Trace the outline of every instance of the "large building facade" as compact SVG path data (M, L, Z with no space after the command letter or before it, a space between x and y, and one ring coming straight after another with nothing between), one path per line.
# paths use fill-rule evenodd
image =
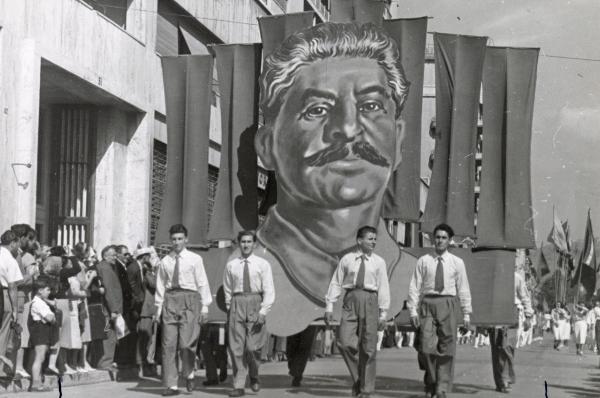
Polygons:
M148 243L153 240L164 184L167 137L161 57L184 54L207 54L207 45L215 43L248 43L260 41L257 17L287 12L288 0L20 0L0 0L0 176L0 229L4 230L14 223L28 223L35 226L43 243L69 245L84 240L99 248L109 243ZM216 76L211 124L210 164L211 176L215 181L219 163L220 127L218 80ZM306 1L302 6L324 9L326 2Z

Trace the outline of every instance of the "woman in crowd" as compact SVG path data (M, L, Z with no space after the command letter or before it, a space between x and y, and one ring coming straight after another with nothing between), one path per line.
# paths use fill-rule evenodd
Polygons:
M87 372L93 369L89 363L87 357L90 341L91 343L91 327L87 299L90 295L89 288L93 280L97 275L96 271L92 270L88 270L88 266L86 262L89 253L87 244L80 242L74 246L73 252L74 256L71 261L77 262L81 271L75 276L73 276L68 279L71 296L79 298L78 309L79 318L78 318L82 344L82 349L79 353L78 357L75 362L78 371L83 372Z
M570 337L570 314L566 309L561 302L557 302L556 307L552 310L551 314L552 320L552 326L554 334L554 349L559 350L566 346Z
M574 329L575 335L577 354L579 356L583 355L583 348L586 342L588 325L587 321L587 317L589 310L585 305L584 301L580 300L578 304L574 304L573 311Z

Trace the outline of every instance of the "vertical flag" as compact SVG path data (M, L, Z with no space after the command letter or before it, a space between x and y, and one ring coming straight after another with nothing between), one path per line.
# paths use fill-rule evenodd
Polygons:
M588 209L588 214L584 240L584 244L579 261L579 264L573 280L571 284L572 286L581 284L586 289L588 296L592 295L596 292L597 286L597 276L598 266L595 249L595 241L592 228L590 212Z
M562 224L554 207L553 208L553 226L551 231L548 237L548 242L553 243L558 251L562 253L567 253L568 249L567 238Z
M427 25L427 17L421 18L387 20L383 22L383 28L397 43L400 55L400 63L410 84L410 91L402 112L401 116L404 121L404 138L402 144L402 158L399 168L393 173L386 191L381 217L389 219L397 219L407 222L418 222L420 217L420 163L421 141L421 120L424 66Z
M535 248L531 195L530 162L531 132L539 48L521 48L487 47L483 76L483 141L480 207L477 225L478 246L501 248Z
M262 42L262 58L263 60L279 47L284 40L291 34L311 26L314 18L314 12L300 12L287 14L262 17L258 19ZM259 209L259 214L265 215L269 208L277 202L277 189L276 176L273 171L268 171L268 178L265 190L265 197Z
M434 33L434 40L436 79L436 142L432 174L422 227L424 231L431 232L436 225L442 222L450 224L458 236L474 236L475 168L475 159L477 128L477 121L482 73L487 37L481 37Z
M211 46L216 56L217 72L219 78L222 125L221 159L213 215L208 235L210 239L232 239L240 229L255 229L258 223L257 200L257 157L254 147L254 139L258 123L257 105L258 101L258 79L260 67L260 44L232 44Z
M157 235L157 242L168 242L168 228L174 223L185 223L192 243L205 243L208 226L208 157L211 99L212 93L213 60L211 55L192 55L194 56L162 57L163 75L165 91L168 143L167 150L167 173L166 186Z
M360 23L372 23L378 26L381 26L385 9L385 2L380 0L331 0L330 22L347 22L354 21Z

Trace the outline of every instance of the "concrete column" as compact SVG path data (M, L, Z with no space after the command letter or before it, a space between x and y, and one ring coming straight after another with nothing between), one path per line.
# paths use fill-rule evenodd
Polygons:
M0 159L3 178L0 203L0 229L6 229L13 223L24 223L35 224L35 204L37 165L38 125L40 82L40 59L35 50L35 40L31 39L19 40L19 48L13 51L4 51L2 55L9 57L4 64L3 87L5 103L2 110L3 116L3 121L0 133Z

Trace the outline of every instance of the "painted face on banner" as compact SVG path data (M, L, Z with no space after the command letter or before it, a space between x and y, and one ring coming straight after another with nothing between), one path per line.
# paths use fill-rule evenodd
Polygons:
M299 68L293 84L285 94L281 108L272 125L272 144L270 156L283 189L303 202L333 209L352 206L374 199L383 192L392 173L400 160L401 124L396 119L396 107L385 73L375 60L364 58L334 57L329 59L319 60Z

